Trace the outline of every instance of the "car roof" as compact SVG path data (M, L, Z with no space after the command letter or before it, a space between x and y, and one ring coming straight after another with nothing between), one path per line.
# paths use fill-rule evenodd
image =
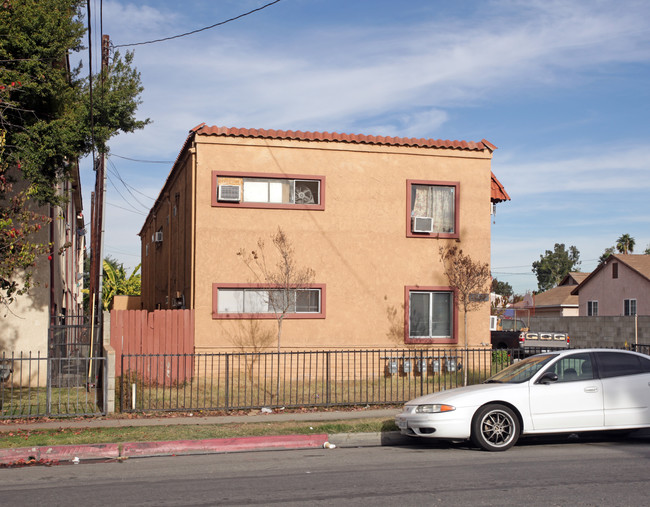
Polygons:
M570 349L565 349L558 351L550 351L545 354L555 354L559 356L570 355L575 353L579 353L608 352L623 353L627 354L646 355L639 352L622 349L608 348L574 348Z

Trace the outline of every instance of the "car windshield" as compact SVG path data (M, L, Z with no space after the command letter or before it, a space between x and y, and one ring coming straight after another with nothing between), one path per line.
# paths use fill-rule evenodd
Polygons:
M533 376L551 360L556 357L556 354L539 354L515 363L496 374L485 381L487 383L520 383L528 381Z

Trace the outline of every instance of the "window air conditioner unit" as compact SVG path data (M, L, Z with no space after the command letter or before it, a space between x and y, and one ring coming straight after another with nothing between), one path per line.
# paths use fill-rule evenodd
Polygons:
M163 240L163 233L162 231L158 231L154 233L154 237L153 239L155 243L161 243Z
M218 201L241 202L241 186L237 185L222 184L218 186Z
M419 217L415 216L417 217L412 217L412 232L421 233L431 233L433 230L433 218L429 217Z

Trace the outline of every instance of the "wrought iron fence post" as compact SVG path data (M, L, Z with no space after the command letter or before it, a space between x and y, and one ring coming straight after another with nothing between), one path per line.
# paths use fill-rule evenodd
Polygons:
M330 357L331 351L327 351L326 354L326 369L325 367L326 373L326 405L329 406L331 402L331 397L330 374Z
M53 359L45 361L47 362L47 367L46 390L46 414L48 417L51 413L51 403L52 391L51 393L52 385L52 363ZM37 357L40 359L40 350Z
M420 359L416 358L416 366L419 370L420 376L420 396L424 395L424 381L425 377L428 372L427 364L424 358L424 351L420 350L419 353L419 358Z
M225 410L228 411L229 409L229 399L230 385L229 381L230 377L229 365L230 361L230 354L227 353L225 356Z

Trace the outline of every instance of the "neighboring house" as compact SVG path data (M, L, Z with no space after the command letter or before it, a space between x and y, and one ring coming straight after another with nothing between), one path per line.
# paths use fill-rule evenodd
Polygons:
M82 197L78 166L75 164L68 179L59 184L57 189L60 194L67 196L67 203L62 206L51 206L36 208L37 212L50 218L51 222L36 235L34 240L41 243L52 243L51 254L41 256L37 259L31 286L27 294L20 296L3 311L1 318L0 337L0 357L3 353L9 358L13 352L17 358L21 353L27 356L39 357L60 356L60 352L50 347L49 338L49 329L51 324L59 325L67 323L67 317L82 314L83 263L85 246L84 218L82 212ZM41 375L45 374L47 369L42 365L32 364L33 371L41 369ZM18 181L15 185L16 189L24 188L24 182Z
M544 292L535 295L533 299L533 305L534 311L533 315L538 316L557 316L566 317L579 315L578 296L571 293L579 283L581 283L590 273L572 272L565 276L558 286Z
M620 254L612 254L607 260L603 262L576 287L572 291L572 295L577 295L579 299L579 316L617 316L650 315L650 255Z
M164 185L139 234L142 242L142 305L144 309L194 308L196 352L242 349L242 334L253 348L258 333L276 333L276 322L267 300L273 288L258 281L237 254L238 250L255 251L259 239L265 240L271 253L270 237L280 226L294 245L296 265L315 270L314 284L298 292L296 306L283 322L282 343L284 349L322 349L395 347L410 344L453 346L463 342L462 316L440 262L439 247L453 243L476 261L490 263L490 216L493 203L510 199L490 169L493 147L488 141L471 142L324 133L210 127L203 124L191 130ZM490 308L488 303L468 316L470 344L484 342Z

